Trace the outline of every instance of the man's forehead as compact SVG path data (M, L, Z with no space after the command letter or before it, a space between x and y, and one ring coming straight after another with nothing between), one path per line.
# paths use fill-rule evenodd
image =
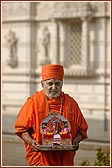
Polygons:
M44 81L48 82L46 83L51 82L62 82L62 80L56 78L52 78Z

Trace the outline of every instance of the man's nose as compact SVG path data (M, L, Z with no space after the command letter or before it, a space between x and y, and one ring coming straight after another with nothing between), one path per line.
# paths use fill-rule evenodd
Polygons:
M56 84L55 83L52 85L52 89L55 89L56 88Z

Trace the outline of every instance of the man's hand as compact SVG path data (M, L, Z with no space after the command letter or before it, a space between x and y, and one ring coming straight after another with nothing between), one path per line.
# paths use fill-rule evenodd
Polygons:
M36 152L39 151L39 146L40 146L38 142L36 140L32 140L31 142L31 146L34 152L35 150Z
M73 145L75 145L74 148L74 149L76 152L79 148L79 144L82 138L82 136L78 131L77 135L73 141Z
M22 132L22 139L31 146L33 151L39 151L39 145L40 145L36 140L32 139L32 138L29 134L28 132L24 132L23 134Z
M74 146L75 144L74 149L76 152L79 148L79 143L76 138L75 140L74 138L73 143Z

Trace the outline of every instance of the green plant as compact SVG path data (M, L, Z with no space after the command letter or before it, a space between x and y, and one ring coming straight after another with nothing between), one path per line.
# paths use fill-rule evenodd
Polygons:
M108 148L105 150L103 150L100 146L97 150L96 156L96 160L94 162L94 166L109 166L110 164L110 149ZM88 159L85 158L85 159L77 165L82 166L90 166L90 161L89 163Z
M105 151L100 148L98 148L97 151L96 155L96 159L94 163L94 166L106 166L104 165L109 166L110 164L110 152L109 148L106 150Z
M89 166L90 164L90 162L86 159L84 159L80 164L79 162L79 166L86 166L84 165Z

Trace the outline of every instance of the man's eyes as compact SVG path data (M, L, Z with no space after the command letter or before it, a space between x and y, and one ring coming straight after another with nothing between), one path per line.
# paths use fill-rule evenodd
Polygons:
M62 84L58 82L54 83L50 82L51 83L47 83L48 86L52 86L54 84L57 86L61 85Z
M51 82L46 84L49 86L53 85L53 83Z

